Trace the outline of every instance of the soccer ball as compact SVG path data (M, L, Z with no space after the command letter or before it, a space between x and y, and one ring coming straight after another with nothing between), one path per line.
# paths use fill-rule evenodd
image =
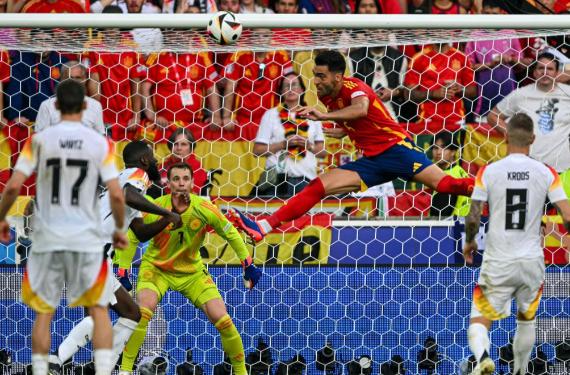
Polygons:
M210 20L207 27L208 35L218 43L222 45L233 44L238 40L242 32L242 24L233 13L226 11L219 11Z

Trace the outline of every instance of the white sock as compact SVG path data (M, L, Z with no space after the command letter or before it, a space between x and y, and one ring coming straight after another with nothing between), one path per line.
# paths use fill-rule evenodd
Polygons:
M95 374L98 375L111 375L115 365L112 361L113 353L111 349L95 349L94 352Z
M272 231L273 229L272 227L267 220L263 219L258 221L257 222L257 223L262 229L265 233L268 233Z
M536 337L535 320L529 321L521 321L517 320L517 327L515 336L513 342L514 366L513 374L517 375L520 371L521 374L526 374L527 367L529 362L531 353L534 346Z
M113 346L112 350L113 356L113 366L115 366L127 342L138 324L138 322L129 319L123 318L119 318L113 327Z
M58 349L58 356L61 362L64 363L74 355L79 349L87 344L92 339L94 323L90 316L86 317L70 331L68 335L60 345Z
M48 371L49 361L48 362L49 355L47 354L32 354L31 361L32 359L32 368L33 374L38 375L48 375Z
M483 324L479 323L471 323L468 329L468 340L470 349L475 356L477 362L480 362L484 352L487 351L488 354L490 350L490 342L489 337L488 330Z

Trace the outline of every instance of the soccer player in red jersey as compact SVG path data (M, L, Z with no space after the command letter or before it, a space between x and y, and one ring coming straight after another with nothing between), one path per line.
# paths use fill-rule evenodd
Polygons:
M265 234L284 223L300 217L327 195L347 193L387 182L399 177L421 183L441 193L470 196L474 185L474 178L455 178L447 175L427 158L423 151L414 144L406 130L394 121L373 90L359 79L343 77L346 65L343 55L336 51L325 51L318 54L315 59L314 78L319 98L328 109L328 113L323 113L314 108L306 107L298 114L314 121L334 121L339 127L324 130L328 135L339 137L348 136L363 155L362 158L320 175L276 212L264 220L254 221L237 210L229 211L234 223L257 241L261 240Z

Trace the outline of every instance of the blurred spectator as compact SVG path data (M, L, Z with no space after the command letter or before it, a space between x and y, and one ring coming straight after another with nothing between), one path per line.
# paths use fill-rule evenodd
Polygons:
M13 13L21 12L22 13L86 13L85 5L82 1L76 0L8 0L7 6L8 12Z
M401 14L406 7L405 0L403 4L398 0L367 0L369 1L361 0L348 0L349 7L351 12L357 14Z
M223 11L229 11L233 13L240 13L240 1L238 0L220 0L220 10Z
M214 0L168 0L163 2L163 13L190 13L194 14L199 13L213 13L217 11L217 7Z
M432 156L433 162L443 170L447 174L456 178L464 178L469 177L468 173L460 166L458 158L459 145L454 136L448 132L444 131L435 135L434 144L432 151ZM470 205L470 198L463 196L459 196L434 192L432 199L432 203L430 207L430 216L442 217L457 216L465 217L469 213Z
M240 3L240 13L245 13L243 14L252 13L258 13L265 14L269 13L270 14L275 13L270 9L265 7L261 1L259 0L241 0Z
M467 12L462 8L457 1L451 0L433 0L431 8L431 14L464 14Z
M409 88L411 100L420 105L420 121L425 121L424 130L434 134L444 129L450 131L457 131L464 125L465 111L463 99L475 97L477 93L477 88L474 81L474 73L465 55L448 44L433 44L427 46L413 58L405 77L405 85Z
M275 12L279 14L294 14L298 13L299 9L299 1L297 0L277 0L275 4Z
M317 157L327 154L324 148L324 137L321 123L296 117L296 112L301 106L305 106L304 98L305 88L301 79L293 73L285 75L279 91L281 102L278 106L266 111L262 118L253 149L253 153L258 156L267 156L266 167L255 196L266 195L285 197L289 197L301 191L317 174ZM272 181L268 181L271 174Z
M148 71L146 80L142 83L142 94L145 99L145 116L148 121L145 131L147 139L154 143L159 142L163 146L172 133L179 127L183 127L192 132L195 139L203 138L204 118L203 110L206 96L212 115L212 123L217 126L221 125L221 116L220 99L216 91L215 81L218 79L218 75L212 64L210 56L207 52L197 53L185 53L175 54L171 52L164 52L157 54L151 54L147 60ZM164 156L164 150L156 150L158 158ZM163 149L167 147L158 147Z
M315 13L322 14L337 14L350 13L350 8L347 3L342 0L299 0L299 8L301 9L301 13L307 13L311 14Z
M570 168L569 138L570 134L570 85L562 84L555 81L559 73L559 62L551 53L542 53L532 68L532 76L535 82L513 91L496 106L488 115L488 124L497 125L498 130L505 133L507 119L517 113L521 112L530 116L535 124L535 134L536 138L530 149L530 156L553 167L559 172L564 172Z
M88 92L91 97L100 101L103 108L103 118L110 136L115 141L128 141L133 139L139 126L142 106L142 101L138 91L139 82L146 77L146 70L139 54L132 52L89 52L86 59L86 63L89 67L90 78L88 82ZM133 41L116 29L106 29L103 33L102 38L93 42L99 44L92 48L87 48L93 51L104 51L109 48L133 49ZM121 149L116 152L122 153Z
M166 182L167 178L167 171L170 166L182 162L188 164L191 168L193 172L193 193L198 194L207 181L207 173L202 167L200 162L193 153L195 140L190 132L183 128L179 128L171 134L168 142L168 146L172 154L162 162L161 177L163 186L167 186ZM167 189L164 193L170 193Z
M520 42L516 37L515 31L511 30L502 30L505 36L513 35L512 39L492 40L480 40L468 42L465 47L465 53L469 59L475 72L476 80L479 92L474 111L478 116L484 116L499 102L507 95L517 87L517 83L514 70L514 66L519 63L523 57ZM500 5L500 0L484 0L482 10L483 14L505 14Z
M391 114L394 119L397 119L400 115L402 91L401 87L407 67L407 60L400 50L390 47L364 47L349 51L349 56L352 63L354 77L362 80L371 87L372 87ZM360 0L360 4L374 2L371 0Z
M466 14L473 6L473 1L469 0L410 0L408 4L408 13L413 14Z
M245 140L251 140L255 138L260 121L265 111L275 106L278 102L277 90L284 76L292 72L292 66L288 54L284 51L256 52L244 51L235 53L232 59L232 63L227 66L225 71L226 83L224 103L223 124L225 130L232 133L237 138L241 138ZM242 131L235 131L236 125L240 127Z
M0 13L7 13L7 8L8 0L0 0Z
M56 97L52 96L41 103L33 129L37 132L59 123L61 119L61 112L55 107ZM90 97L85 97L86 107L82 115L82 123L102 134L105 134L105 127L103 122L102 107L98 101ZM79 82L86 87L87 73L85 66L76 61L72 60L67 62L62 65L60 82L67 79L72 79Z
M163 44L163 36L161 30L157 28L135 28L130 31L134 40L143 51L156 51L161 49ZM123 13L131 13L136 14L140 13L147 14L158 14L162 13L162 9L150 1L144 0L125 0L116 3ZM114 1L110 0L97 0L91 7L91 12L96 13L109 13L104 10ZM114 9L112 13L117 13Z
M272 30L272 44L277 46L285 44L292 44L310 46L312 43L312 33L310 29L279 28ZM299 10L298 0L277 0L274 6L277 14L297 14Z

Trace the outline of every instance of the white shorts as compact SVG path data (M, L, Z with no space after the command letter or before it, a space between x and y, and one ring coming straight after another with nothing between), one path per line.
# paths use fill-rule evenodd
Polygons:
M112 289L113 293L110 300L110 305L114 305L118 302L116 297L115 294L120 288L122 285L119 281L115 276L112 276L111 279Z
M513 262L483 262L477 285L474 289L471 313L471 318L482 316L491 320L499 320L510 316L512 299L516 298L518 313L523 315L527 321L534 319L540 302L545 274L544 258L530 259Z
M113 297L112 268L109 260L105 258L103 252L90 253L67 251L61 251L38 253L32 251L29 257L22 283L22 300L37 312L42 313L54 312L60 302L63 286L67 287L67 298L69 306L107 306Z

